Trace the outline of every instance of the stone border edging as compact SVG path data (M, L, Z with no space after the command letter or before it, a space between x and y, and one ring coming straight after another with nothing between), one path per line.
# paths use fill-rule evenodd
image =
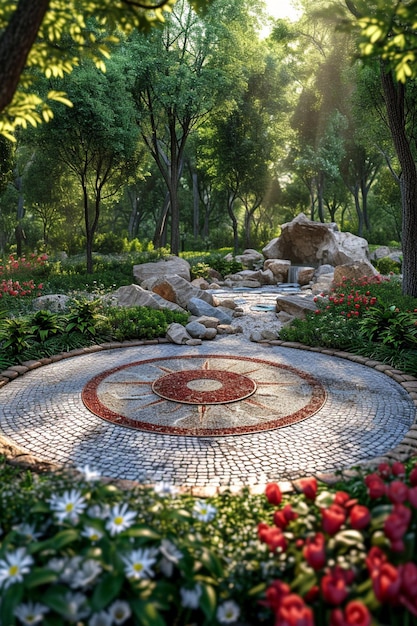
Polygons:
M398 445L383 456L377 457L361 464L364 468L371 469L383 462L392 463L396 461L404 462L410 458L417 455L417 377L405 373L381 362L340 350L309 346L296 342L290 342L277 339L260 342L269 345L315 352L348 360L374 369L387 375L403 387L416 407L416 419L404 438ZM36 360L26 361L19 365L12 366L0 373L0 389L20 376L40 367L69 358L106 350L170 343L166 338L147 340L135 340L97 344L77 349ZM0 452L6 455L9 464L44 472L63 470L63 466L51 463L37 458L17 447L6 438L0 435ZM238 494L242 490L241 486L235 488L231 485L213 490L213 488L189 487L180 488L180 492L198 497L206 497L227 491ZM340 475L332 474L318 474L314 476L318 481L330 486L346 478L352 478L358 474L357 470L341 470ZM103 478L103 482L115 484L122 489L131 489L142 485L136 481L121 479ZM283 493L302 492L299 484L300 479L289 481L283 481L278 483ZM262 494L265 488L265 484L248 486L252 494ZM79 475L77 470L71 469L75 476Z

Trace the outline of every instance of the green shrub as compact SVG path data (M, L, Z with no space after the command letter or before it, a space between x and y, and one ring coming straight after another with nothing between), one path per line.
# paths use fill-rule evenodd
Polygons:
M400 274L402 267L400 263L389 257L383 257L383 258L376 260L374 264L377 270L383 275Z
M106 311L106 331L113 338L119 341L131 339L151 339L164 336L169 325L174 322L182 324L186 324L188 320L188 315L166 309L157 310L146 307L109 307Z

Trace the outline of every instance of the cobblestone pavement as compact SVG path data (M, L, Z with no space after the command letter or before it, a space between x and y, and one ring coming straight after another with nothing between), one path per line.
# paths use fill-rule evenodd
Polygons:
M351 360L313 350L304 350L275 343L253 343L241 335L228 335L204 342L201 346L187 347L165 343L89 351L27 371L0 388L0 434L24 452L44 461L69 466L88 465L108 477L144 482L166 481L184 487L209 492L228 486L258 485L270 481L291 481L303 476L328 474L382 457L400 458L417 447L416 407L415 400L417 389L415 380L382 366L382 371ZM162 434L125 427L102 419L88 410L82 400L82 390L92 378L107 370L150 359L171 359L175 357L205 357L209 355L264 360L282 367L295 368L318 380L326 391L326 400L316 413L296 423L274 430L222 436L193 436ZM254 403L246 406L246 413L258 410ZM398 450L398 457L392 457L392 450Z

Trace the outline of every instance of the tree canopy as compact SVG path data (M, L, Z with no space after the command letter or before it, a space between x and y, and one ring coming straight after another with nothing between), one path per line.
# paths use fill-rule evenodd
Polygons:
M13 141L15 128L50 120L53 115L50 101L57 100L70 106L71 102L63 91L51 89L43 97L36 92L35 85L40 76L61 77L71 72L79 63L81 58L90 57L98 67L105 71L105 60L109 57L111 46L118 40L116 32L128 33L135 29L144 30L164 22L164 13L171 10L176 0L57 0L15 0L0 3L0 133ZM211 0L193 0L192 5L202 10Z

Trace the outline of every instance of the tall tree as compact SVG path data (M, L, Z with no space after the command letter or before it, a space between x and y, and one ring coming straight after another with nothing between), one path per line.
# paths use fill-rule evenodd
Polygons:
M211 115L222 108L227 109L239 86L241 62L234 64L237 56L233 46L233 30L229 24L234 20L242 20L245 8L239 0L215 1L201 21L186 0L178 0L162 31L154 30L146 36L141 34L131 38L126 48L136 76L134 95L138 109L138 123L143 138L166 184L169 202L161 214L163 219L169 209L171 232L171 252L177 255L180 249L180 209L178 192L180 180L183 173L185 148L190 135Z
M399 46L403 50L401 32L406 40L407 20L402 22L403 15L409 16L409 8L402 3L395 3L395 7L388 1L376 3L372 1L365 4L361 1L346 0L347 7L359 26L368 24L368 28L376 27L375 33L379 33L380 24L378 20L383 19L384 35L381 40L382 46L377 45L367 52L381 56L380 61L380 74L386 109L388 124L401 169L400 185L402 206L403 293L417 297L417 232L417 180L416 157L414 152L415 138L407 113L407 92L413 88L413 79L406 80L412 73L408 63L414 63L414 54L411 49L407 55L401 54L398 61L404 72L399 71L396 61L396 51ZM385 55L383 50L391 50L392 54ZM412 42L416 35L410 34ZM381 9L386 9L386 16ZM368 29L366 33L371 36ZM373 21L376 14L376 22Z
M35 142L42 149L50 152L54 151L55 158L67 167L68 171L79 183L82 197L86 243L87 272L93 272L93 245L100 218L102 201L116 194L127 181L137 165L135 158L138 134L134 122L134 106L131 96L126 87L124 76L115 60L109 63L108 70L105 75L88 62L73 72L65 81L65 88L75 105L73 109L58 105L55 109L53 119L47 127L41 127L36 134Z
M0 133L13 139L14 128L50 119L52 115L50 100L68 101L62 91L51 90L41 98L34 88L40 75L58 77L70 72L78 65L80 58L90 56L99 67L104 68L104 59L108 57L109 47L115 40L115 31L131 32L134 28L143 29L163 22L163 10L168 10L176 0L120 0L113 2L97 0L11 0L0 4ZM92 32L87 23L91 17L100 28L100 36ZM202 8L211 0L192 0L195 7Z

